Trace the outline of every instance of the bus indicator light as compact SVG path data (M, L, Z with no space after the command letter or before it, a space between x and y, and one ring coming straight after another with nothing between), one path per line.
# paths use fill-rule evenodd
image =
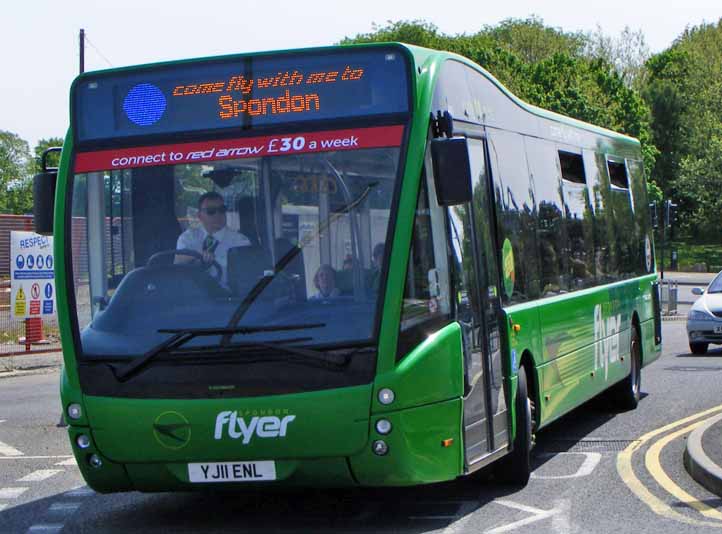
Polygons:
M447 448L452 446L454 442L454 440L453 438L449 438L448 439L444 439L441 443L442 447Z
M388 452L388 446L385 441L381 440L376 440L373 444L372 448L374 453L379 456L385 456Z

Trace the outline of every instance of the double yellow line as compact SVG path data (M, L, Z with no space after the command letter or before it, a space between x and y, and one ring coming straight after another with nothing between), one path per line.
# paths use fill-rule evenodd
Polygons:
M648 505L653 512L664 517L696 526L722 528L722 513L693 497L672 481L661 466L660 457L662 449L670 442L680 436L690 432L716 414L722 414L722 404L718 406L679 420L645 434L619 454L617 458L617 471L624 482L638 498ZM684 515L674 510L667 504L651 493L641 482L635 474L632 465L632 455L655 437L681 426L684 427L669 434L652 445L645 455L645 464L649 472L661 487L682 503L697 511L708 519L718 520L714 521L698 520Z

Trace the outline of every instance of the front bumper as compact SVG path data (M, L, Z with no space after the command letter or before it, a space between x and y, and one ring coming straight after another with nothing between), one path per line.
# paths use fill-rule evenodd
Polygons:
M693 321L687 320L687 330L688 338L690 343L703 343L722 344L722 319L717 320L700 321L698 320Z
M460 428L462 413L461 399L452 399L447 401L390 412L372 418L365 423L369 428L369 440L358 452L345 456L313 457L289 455L247 458L240 451L235 461L269 459L275 460L278 477L275 481L258 482L204 484L190 483L188 473L188 462L211 460L190 458L185 461L143 461L143 445L138 443L137 461L115 461L103 454L96 445L93 428L69 427L69 435L80 470L89 486L101 493L135 490L149 492L167 491L240 490L251 488L280 486L297 487L405 486L452 480L463 473L463 440ZM377 434L372 425L381 417L391 422L392 431L386 435ZM373 452L372 443L382 438L388 445L388 453L380 456ZM77 436L82 433L92 437L88 449L78 449ZM92 454L99 456L102 462L101 467L92 467L89 461ZM334 429L329 429L324 433L319 433L318 440L329 439ZM217 458L224 462L230 458Z

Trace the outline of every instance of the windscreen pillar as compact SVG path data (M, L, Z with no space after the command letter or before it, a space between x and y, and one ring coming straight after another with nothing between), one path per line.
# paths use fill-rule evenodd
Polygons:
M88 260L90 293L92 306L91 312L93 318L102 307L107 293L107 278L105 274L106 252L104 244L105 239L105 196L104 173L88 173L87 186L88 215L87 222L88 246Z

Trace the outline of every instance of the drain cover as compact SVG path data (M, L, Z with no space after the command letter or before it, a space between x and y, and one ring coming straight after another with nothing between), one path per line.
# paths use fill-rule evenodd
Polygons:
M537 444L536 450L543 452L620 452L632 444L640 440L593 439L582 439L580 440L553 440L546 442Z
M677 371L698 372L709 371L713 371L717 372L722 371L722 367L716 366L671 366L663 368L664 370Z

